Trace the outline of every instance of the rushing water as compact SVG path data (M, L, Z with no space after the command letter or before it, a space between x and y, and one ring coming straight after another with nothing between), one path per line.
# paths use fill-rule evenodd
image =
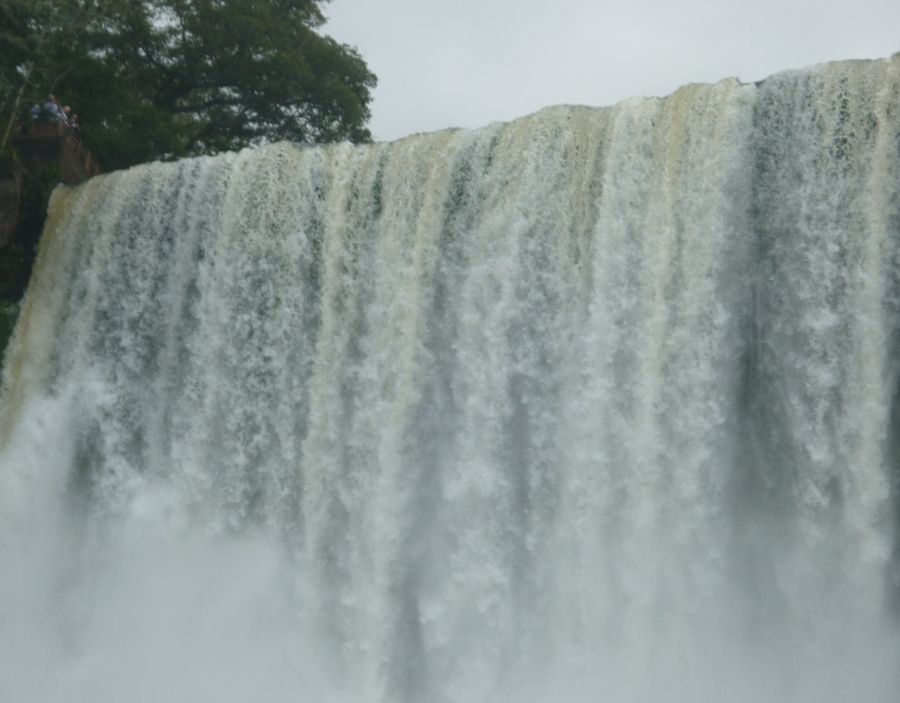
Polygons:
M392 144L308 148L287 144L115 173L55 192L37 266L5 364L0 422L0 700L33 702L270 701L446 703L688 701L892 703L900 699L900 393L900 54L889 60L839 63L774 76L759 84L690 85L663 99L636 99L608 108L556 107L508 124L410 137Z

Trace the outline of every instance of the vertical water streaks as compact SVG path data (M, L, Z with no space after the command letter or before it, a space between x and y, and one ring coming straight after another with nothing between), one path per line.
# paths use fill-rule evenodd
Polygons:
M560 607L569 611L559 645L604 688L607 679L612 696L654 696L670 682L644 676L648 664L672 675L698 666L691 658L702 651L725 606L722 564L729 546L726 492L731 476L738 409L736 401L748 292L751 242L747 234L749 119L754 90L731 81L712 86L689 86L663 101L634 101L617 106L608 115L600 163L597 217L590 226L593 243L591 286L585 293L590 303L573 343L577 352L567 393L565 477L564 545L571 550L559 564Z
M895 701L896 627L885 617L898 582L898 356L900 288L900 57L884 61L842 63L774 76L756 87L729 80L606 108L554 107L509 124L415 136L392 144L306 148L288 144L112 174L55 194L36 272L6 359L0 413L0 697L13 700L158 700L155 682L168 682L167 698L442 702L587 700Z
M900 183L898 176L898 61L856 62L829 65L813 72L776 75L762 85L755 115L756 171L754 178L754 225L761 240L757 329L759 394L754 409L765 440L764 480L781 514L783 526L796 540L785 566L798 572L777 576L792 613L808 609L807 617L818 627L845 627L845 622L831 623L821 613L851 608L880 613L882 587L879 577L891 548L890 460L885 450L891 433L889 408L896 385L898 206ZM802 584L802 591L792 592L791 584Z

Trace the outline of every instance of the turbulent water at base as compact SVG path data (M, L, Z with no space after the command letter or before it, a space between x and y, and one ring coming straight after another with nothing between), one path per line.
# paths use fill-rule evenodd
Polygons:
M37 265L5 363L0 421L0 700L13 702L304 701L319 703L463 703L636 702L896 703L900 691L900 54L888 60L838 63L774 76L758 84L690 85L663 99L634 99L609 108L554 107L508 124L415 136L390 144L309 148L288 144L113 173L54 193Z

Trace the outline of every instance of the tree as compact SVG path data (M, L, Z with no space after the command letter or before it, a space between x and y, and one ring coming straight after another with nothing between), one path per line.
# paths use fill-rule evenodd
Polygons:
M54 94L78 113L84 144L108 171L147 161L203 154L282 139L311 143L345 140L361 143L372 139L367 127L371 92L377 80L354 49L322 34L324 0L0 0L0 180L15 177L24 184L13 241L0 248L0 300L18 301L28 278L50 191L60 175L51 169L23 175L8 141L15 122L29 106Z
M5 152L11 125L19 115L22 105L46 98L47 94L54 92L62 81L74 71L84 67L86 61L90 60L90 48L85 42L86 32L109 3L103 0L0 0L0 97L0 106L7 127L0 148L0 152Z
M6 115L21 109L13 97L24 87L25 105L54 92L78 113L85 142L106 170L155 159L170 159L283 139L314 143L342 140L368 141L369 102L376 79L356 51L319 32L325 20L321 7L328 0L0 0L0 100Z

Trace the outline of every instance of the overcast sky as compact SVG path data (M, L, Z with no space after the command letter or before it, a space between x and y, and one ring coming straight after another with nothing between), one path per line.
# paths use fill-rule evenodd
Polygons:
M900 50L900 0L333 0L324 7L330 19L324 30L338 40L356 47L378 77L370 125L376 140L393 140L412 133L456 126L477 127L499 120L509 120L552 104L608 105L632 96L665 95L687 82L713 82L732 75L751 82L778 71L837 59L886 57Z

